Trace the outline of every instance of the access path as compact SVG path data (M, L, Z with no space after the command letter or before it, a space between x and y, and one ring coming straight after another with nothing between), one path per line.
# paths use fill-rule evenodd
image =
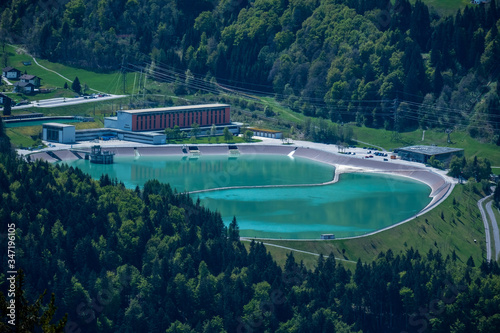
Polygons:
M53 73L70 82L71 84L73 81L57 72L53 70L49 69L42 65L38 63L35 57L32 57L33 61L40 67L45 70Z
M287 250L305 254L317 256L318 256L319 258L320 254L312 252L305 251L292 248L278 245L264 242L262 242L263 245L275 247L280 248ZM334 257L336 261L337 260L356 264L358 262L350 260ZM253 239L242 237L241 236L240 241L242 241L251 242L252 240ZM323 255L324 258L328 258L330 256ZM259 242L261 242L260 239Z
M491 261L492 252L491 249L491 245L490 240L491 240L489 223L488 222L487 216L484 210L483 203L483 202L488 199L493 195L489 195L489 196L483 198L479 200L477 204L481 214L485 230L486 244L486 259L487 261Z
M491 254L494 260L498 260L498 259L500 252L500 236L498 224L492 207L493 201L489 201L485 206L487 212L490 219L492 228L491 232L493 233L493 247L492 247L494 250L492 254Z

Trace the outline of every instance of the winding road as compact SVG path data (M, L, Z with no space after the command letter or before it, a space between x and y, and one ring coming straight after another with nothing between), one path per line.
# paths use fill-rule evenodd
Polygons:
M494 243L494 247L495 251L492 254L494 260L498 260L499 255L500 251L500 236L498 224L492 208L493 201L489 201L485 206L487 212L492 223L492 230Z
M483 205L483 201L490 198L493 195L489 195L489 196L483 198L479 200L477 204L481 214L485 230L486 244L486 259L487 261L491 261L491 246L490 241L491 237L490 234L490 230L488 221Z
M482 203L490 198L494 195L492 194L483 198L478 201L478 207L480 211L485 229L486 245L486 257L487 261L491 261L492 259L497 260L500 253L500 233L497 221L493 211L492 205L493 201L486 202L485 208ZM493 245L491 242L491 234L493 234ZM491 230L490 228L490 224L488 220L488 216L491 223Z

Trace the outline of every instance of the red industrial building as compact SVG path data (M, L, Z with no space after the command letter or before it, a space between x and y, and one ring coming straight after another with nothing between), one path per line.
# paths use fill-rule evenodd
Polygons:
M136 110L125 110L117 111L117 117L106 117L104 125L107 128L114 128L123 130L136 132L143 131L157 131L172 128L177 125L181 128L191 127L195 122L201 127L215 125L230 125L230 106L226 104L207 104L203 105L183 106L161 108L146 109Z

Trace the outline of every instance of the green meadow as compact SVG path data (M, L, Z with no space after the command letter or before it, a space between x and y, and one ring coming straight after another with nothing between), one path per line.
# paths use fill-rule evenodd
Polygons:
M488 158L493 166L500 166L500 147L494 144L481 142L473 138L464 130L453 131L450 135L451 144L447 142L448 136L442 129L434 130L426 130L425 135L421 129L410 132L400 133L400 138L397 140L394 139L394 132L383 129L376 129L364 127L358 127L353 125L352 127L356 139L362 141L371 143L371 144L383 147L387 150L392 150L403 146L418 145L435 145L444 147L463 148L465 152L465 157L470 158L475 156Z
M70 88L73 80L78 77L83 89L85 84L89 87L88 94L99 92L113 94L123 94L124 90L124 85L123 74L118 71L106 73L96 72L76 68L40 59L36 59L39 65L37 65L32 56L27 54L23 49L12 45L7 45L6 50L8 53L8 65L16 68L21 71L31 75L35 75L41 78L42 88L63 88L66 82ZM127 73L125 81L125 93L131 93L134 85L134 79L138 83L135 73ZM47 94L37 94L38 99L54 98ZM4 90L9 91L10 87L3 85ZM31 65L25 66L23 62L31 62Z

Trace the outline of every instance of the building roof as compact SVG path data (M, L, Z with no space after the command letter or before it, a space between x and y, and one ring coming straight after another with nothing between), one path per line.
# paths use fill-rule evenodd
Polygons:
M32 75L24 74L19 78L22 79L32 80L39 77L36 77L38 76Z
M160 112L171 112L189 110L204 109L217 108L226 107L230 107L230 105L226 104L205 104L201 105L197 105L179 106L174 107L156 108L145 109L133 110L125 110L119 111L117 112L121 112L133 114L147 113Z
M14 71L19 72L21 71L13 67L9 66L4 68L3 67L3 72L7 72Z
M10 97L2 93L0 93L0 97L5 98L12 99Z
M28 82L24 82L18 81L20 82L17 82L13 85L15 86L24 87L29 86L33 86L34 88L34 85L32 83Z
M253 127L249 127L248 130L264 132L269 133L281 133L281 131L274 130L268 129L264 129Z
M44 123L43 126L44 127L48 126L53 127L62 127L60 128L67 127L76 127L73 125L58 123Z
M462 148L458 148L442 147L435 146L415 145L417 146L412 146L400 148L397 150L402 151L416 153L430 156L454 152L463 151L463 149Z

